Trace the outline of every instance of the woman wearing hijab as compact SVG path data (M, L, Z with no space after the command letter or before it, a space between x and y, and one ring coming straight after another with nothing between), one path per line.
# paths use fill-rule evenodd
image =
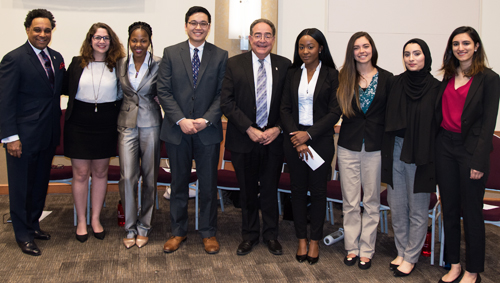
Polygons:
M436 142L436 173L442 202L445 238L445 261L452 264L450 270L439 282L453 282L464 274L460 282L481 282L480 272L484 272L485 250L485 228L482 210L484 193L489 171L489 156L492 149L492 139L497 118L500 93L500 76L486 66L486 55L480 37L474 28L465 26L455 29L449 38L443 61L444 78L439 92L435 110L437 123L440 127ZM465 274L460 264L461 216L463 216L464 231L466 244L466 269Z
M391 80L386 111L386 120L382 151L382 182L388 183L388 201L391 211L395 243L399 255L390 264L390 268L396 277L408 276L414 269L424 243L428 225L428 210L431 192L435 192L435 180L434 149L436 129L434 109L440 82L431 75L432 58L427 44L421 39L416 38L408 41L403 48L403 58L406 71Z

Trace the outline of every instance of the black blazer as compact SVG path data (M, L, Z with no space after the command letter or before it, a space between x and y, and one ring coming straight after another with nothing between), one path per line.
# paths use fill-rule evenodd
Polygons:
M336 93L338 86L338 70L322 65L319 74L313 97L313 125L307 130L313 141L320 137L329 137L333 139L334 131L334 127L340 117L339 105L336 97ZM289 132L299 131L299 111L298 90L301 78L302 68L293 68L288 71L281 103L281 120L285 136L289 138Z
M240 153L247 153L252 150L255 144L248 136L246 132L248 128L256 123L256 112L255 87L252 63L252 52L247 52L233 57L228 60L221 93L221 108L223 113L228 119L225 147L229 150ZM272 75L273 81L271 104L268 119L268 127L281 126L280 119L280 108L282 92L287 70L291 64L290 60L279 55L271 54ZM280 154L283 154L282 143L282 136L281 134L269 145L270 151Z
M489 156L492 149L492 136L494 131L498 113L500 94L500 79L499 75L490 69L485 69L484 71L474 76L466 98L461 118L461 135L466 149L472 156L471 163L469 164L470 168L482 172L488 172L489 168ZM443 119L442 108L442 96L445 90L449 80L443 80L438 96L435 110L436 114L437 125L439 128Z
M59 53L48 47L48 52L52 62L55 79L54 88L52 88L44 68L28 41L25 44L5 55L0 64L0 131L2 139L15 135L19 136L24 152L35 152L46 149L50 146L56 147L59 143L60 131L60 97L65 69L63 58Z
M70 116L71 116L75 98L77 93L80 79L83 72L83 68L80 65L82 58L81 56L74 56L70 64L64 78L64 82L63 93L69 97L65 115L65 121L69 120ZM121 100L123 97L118 77L117 76L116 84L117 82L117 88L118 92L117 96L118 108L121 104ZM118 72L116 70L115 72L118 76Z
M357 98L353 98L352 106L355 112L355 116L348 118L344 116L339 136L338 145L352 151L361 151L364 139L365 146L365 150L369 152L381 150L382 144L382 138L384 131L386 103L387 101L387 92L386 88L388 80L393 74L377 66L379 74L377 89L373 100L366 114L358 108L355 99Z

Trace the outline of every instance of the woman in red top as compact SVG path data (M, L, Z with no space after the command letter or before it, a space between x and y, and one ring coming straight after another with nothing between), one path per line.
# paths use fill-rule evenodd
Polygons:
M492 148L492 138L497 117L500 93L500 77L486 66L486 55L480 37L473 27L459 27L450 35L444 57L442 69L444 76L436 106L436 117L440 129L436 143L436 155L437 181L441 194L443 210L445 238L445 260L452 264L451 270L441 278L439 282L453 282L463 275L461 282L481 282L479 272L484 272L485 248L485 230L482 212L484 192L489 170L489 155ZM466 245L466 269L465 274L460 264L460 250L461 228L460 223L461 211L463 216Z

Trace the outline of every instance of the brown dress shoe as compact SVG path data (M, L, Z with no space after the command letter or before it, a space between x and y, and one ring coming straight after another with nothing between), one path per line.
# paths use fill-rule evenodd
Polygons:
M140 248L144 246L148 243L149 238L144 236L137 235L136 240L136 245Z
M164 244L164 248L163 248L165 253L171 253L177 250L182 242L186 241L187 237L188 236L179 237L181 236L171 236L168 241Z
M219 252L220 248L219 244L215 236L214 237L204 238L203 239L205 250L208 254L215 254Z

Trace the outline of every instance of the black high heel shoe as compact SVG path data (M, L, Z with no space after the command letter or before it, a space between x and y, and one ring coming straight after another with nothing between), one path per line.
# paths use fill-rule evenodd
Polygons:
M415 263L411 271L408 273L401 272L400 270L396 269L393 274L395 278L396 277L404 277L408 276L414 271L416 267L416 263Z
M311 265L316 264L319 260L319 255L316 257L312 257L308 256L306 257L309 264Z
M87 241L88 239L88 233L83 235L79 235L75 233L76 238L79 242L83 243Z
M94 236L96 238L100 240L103 240L105 237L105 231L104 228L102 232L99 232L97 233L93 231ZM93 228L91 229L93 230Z
M390 263L390 271L395 271L398 267L399 265L394 264Z
M454 279L455 280L449 281L447 282L442 280L442 278L437 282L440 283L448 283L459 282L459 280L464 274L464 269L462 268L460 273L459 276ZM481 281L481 280L479 276L479 275L478 273L479 282L477 278L476 280L476 283L482 282Z
M296 260L300 263L304 262L304 260L305 262L307 258L307 254L301 255L297 255L296 253Z

